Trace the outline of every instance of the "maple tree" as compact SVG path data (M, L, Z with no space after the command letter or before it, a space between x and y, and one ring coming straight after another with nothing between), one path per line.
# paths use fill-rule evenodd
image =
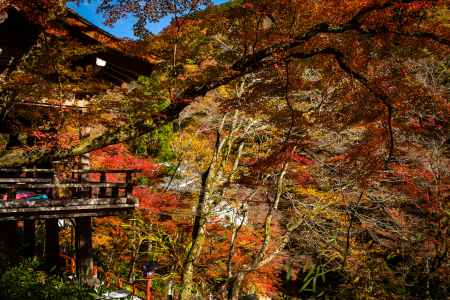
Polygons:
M103 1L100 8L110 24L129 14L138 15L136 28L142 39L138 45L140 53L150 53L160 59L150 77L143 77L136 81L136 88L94 87L94 98L120 103L121 122L102 119L105 129L82 140L61 135L76 126L66 121L65 129L51 135L35 132L36 140L48 146L34 152L27 148L5 149L0 156L0 166L18 166L79 155L116 143L130 143L132 148L155 140L154 133L181 116L177 160L200 179L196 192L176 196L144 187L135 191L148 214L143 213L140 235L154 242L156 256L172 279L179 284L181 297L187 299L199 291L205 295L212 291L236 299L242 291L251 292L251 280L265 282L269 287L261 293L285 293L303 297L327 294L350 299L365 297L411 298L442 297L448 292L444 286L448 285L449 175L448 139L449 133L449 67L450 35L447 1L400 0L342 1L277 0L273 1L235 1L199 12L209 1ZM273 224L253 218L251 225L235 222L228 227L219 222L208 224L208 210L217 207L231 189L237 214L244 214L244 188L253 191L268 187L267 173L285 182ZM2 96L9 104L17 95L35 96L30 87L37 82L49 86L33 65L11 75L2 84ZM235 110L265 126L251 137L240 134L232 144L222 143L233 139L233 124L221 125L215 116ZM264 255L269 249L287 258L290 268L287 283L296 286L296 292L285 290L277 283L283 262L263 267ZM145 23L173 14L175 21L159 35L144 35ZM267 239L269 230L277 237L284 236L291 219L300 220L286 240L281 239L279 251ZM198 213L163 221L153 215L172 215L180 206L185 210L195 204ZM88 79L88 73L73 74L61 57L58 67L67 78ZM260 194L246 205L264 211L264 201L275 204ZM56 85L38 90L44 95L60 97L61 88ZM135 245L126 238L132 258L138 264L139 238ZM95 124L104 110L96 109L88 121ZM240 158L240 143L245 142L246 154ZM219 271L210 268L216 263L226 266ZM232 157L237 158L239 171L235 173ZM52 127L61 126L56 113ZM55 148L56 137L65 141ZM208 242L216 253L207 253ZM67 79L62 87L72 88ZM46 57L38 51L33 57ZM251 239L254 247L246 246Z

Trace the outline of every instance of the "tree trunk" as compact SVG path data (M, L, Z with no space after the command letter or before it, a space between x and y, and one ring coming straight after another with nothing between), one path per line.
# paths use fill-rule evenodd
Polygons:
M182 289L180 297L181 300L189 300L191 297L193 289L193 285L194 263L200 255L205 238L205 231L204 227L206 219L207 201L208 187L211 171L212 162L207 171L202 176L202 183L194 221L191 244L186 255L183 266L182 274L182 281L181 285Z
M192 247L192 251L191 251L189 256L186 260L182 276L182 291L180 297L181 300L189 300L192 298L193 286L194 280L193 282L194 270L194 264L200 255L204 243L205 237L204 230L203 225Z
M257 252L248 266L243 266L233 277L228 283L228 300L238 300L242 283L245 277L251 272L270 262L273 258L280 253L289 240L289 232L294 229L288 228L288 233L280 245L278 249L269 254L266 253L271 239L271 233L272 220L274 212L277 211L280 200L283 193L283 181L288 167L288 163L285 163L280 173L277 178L276 185L276 193L275 198L267 213L264 225L264 235L263 242L258 252Z
M230 284L230 289L228 292L228 299L231 300L238 300L239 298L240 292L242 285L242 283L247 273L239 272L233 279L231 286Z

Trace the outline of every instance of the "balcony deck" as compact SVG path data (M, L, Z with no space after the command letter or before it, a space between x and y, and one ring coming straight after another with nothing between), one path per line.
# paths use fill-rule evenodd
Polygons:
M0 169L0 173L5 178L0 178L0 220L18 220L104 216L117 215L128 215L137 207L138 202L132 195L133 185L131 175L139 170L113 170L103 169L73 170L69 172L70 176L62 181L55 175L54 169ZM116 177L113 183L106 181L113 173ZM4 174L10 174L7 178Z

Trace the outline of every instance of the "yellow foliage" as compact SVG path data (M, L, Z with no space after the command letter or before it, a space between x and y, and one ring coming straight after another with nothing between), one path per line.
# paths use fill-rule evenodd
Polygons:
M235 94L233 90L230 86L225 85L218 87L216 90L220 97L225 99L233 97Z
M314 197L323 202L327 204L342 203L342 196L338 194L331 192L329 192L321 191L315 188L311 187L297 187L295 191L305 196Z

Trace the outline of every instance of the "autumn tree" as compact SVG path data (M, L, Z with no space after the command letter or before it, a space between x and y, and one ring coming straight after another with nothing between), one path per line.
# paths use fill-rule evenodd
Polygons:
M402 43L412 45L416 42L424 40L428 42L431 48L439 47L445 50L447 44L445 26L437 26L432 30L433 25L440 24L440 17L443 12L439 5L431 2L415 1L409 1L405 3L398 3L394 1L388 1L380 3L376 2L362 6L356 2L342 6L333 2L316 6L317 10L300 20L300 16L290 13L291 26L285 30L283 22L273 22L263 28L258 28L257 32L264 31L265 35L259 35L254 54L247 55L244 48L244 57L239 57L240 50L234 50L225 57L224 65L217 66L223 71L220 79L197 78L191 87L182 92L183 86L171 106L166 109L168 115L176 114L190 102L182 100L204 94L207 90L211 90L255 69L261 68L265 64L258 64L263 60L267 63L269 58L275 55L275 61L287 56L294 57L300 60L314 61L313 57L324 57L335 58L335 63L336 73L343 72L351 76L361 84L361 92L371 92L382 99L392 95L381 95L372 82L377 78L367 78L363 72L355 68L353 59L367 57L367 51L360 53L360 57L351 57L351 53L347 53L340 49L328 47L326 43L344 47L344 42L360 45L362 51L365 39L369 41L379 41L382 36L398 37L397 43ZM217 14L222 14L223 26L226 27L229 20L237 20L233 24L238 27L240 20L250 20L253 15L266 15L272 20L283 19L281 14L293 11L309 11L307 2L301 4L293 2L276 11L278 15L274 14L270 4L254 4L249 2L241 6L232 4L227 16L228 11L223 12L218 9ZM237 45L232 45L230 49L239 49L241 41L248 44L250 33L243 36L230 36ZM421 18L421 29L415 22L420 16L420 11L427 11L429 15L424 22ZM389 46L393 39L384 39L384 44L377 45L380 50ZM380 105L384 105L388 122L389 116L389 106L380 100ZM386 141L387 149L391 149L392 138L390 133ZM323 11L335 11L336 15L332 17ZM398 22L398 16L399 12L406 21ZM331 38L339 36L341 42L337 43ZM108 143L105 139L96 145ZM214 30L220 30L221 26L215 26ZM386 128L389 132L389 121ZM332 10L334 4L338 8ZM429 32L422 28L430 28ZM384 83L388 78L382 78ZM112 136L110 131L107 136ZM227 71L226 65L230 66ZM290 53L281 54L286 51ZM410 55L419 54L415 52ZM79 151L88 151L84 149Z
M271 156L252 165L256 176L272 161L295 148L300 162L290 175L297 180L282 200L292 200L298 213L307 220L298 229L297 245L288 245L293 249L305 240L301 233L311 234L319 238L306 240L308 247L300 247L316 265L323 264L341 279L337 285L352 291L350 297L386 297L392 295L414 298L439 297L446 294L448 264L445 260L448 255L448 138L449 134L448 77L449 34L447 1L397 0L351 1L280 1L236 1L189 15L190 9L207 2L189 1L176 1L180 6L166 6L164 1L133 1L103 2L101 9L111 22L129 14L138 14L138 29L149 20L176 13L178 19L158 36L146 36L139 45L142 51L160 57L161 61L154 70L158 91L169 91L163 95L155 93L149 96L169 100L156 111L147 110L145 114L137 114L112 129L99 132L64 149L58 148L31 149L23 147L3 151L0 157L0 166L18 166L83 154L110 144L127 141L156 130L178 118L183 111L204 101L208 92L219 94L216 100L224 111L238 110L253 118L268 120L275 136L271 145ZM182 272L190 276L192 265L199 251L193 243ZM239 96L222 97L219 91L233 88L246 81ZM194 241L202 229L202 219L196 219L194 234ZM390 280L385 289L373 288L383 286L383 275ZM117 91L125 99L134 92ZM205 173L203 186L207 187L209 173ZM306 265L305 258L299 257L296 263ZM303 287L311 277L304 276ZM130 101L131 105L139 106L139 101ZM11 85L10 93L19 91ZM204 188L200 200L208 193ZM419 288L424 281L427 289Z

